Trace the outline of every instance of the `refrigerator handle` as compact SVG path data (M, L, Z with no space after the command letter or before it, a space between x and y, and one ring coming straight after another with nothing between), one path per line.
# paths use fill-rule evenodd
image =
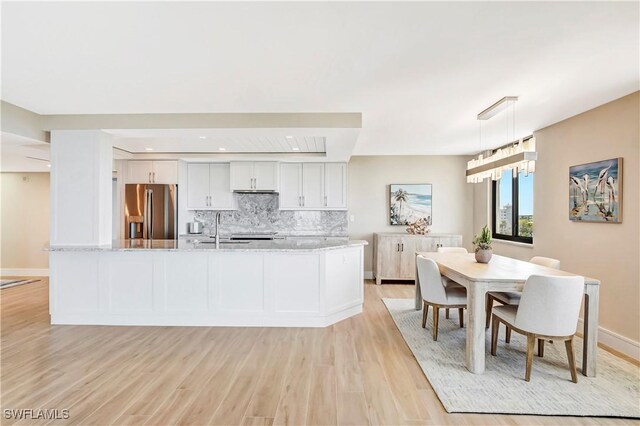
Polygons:
M142 215L142 238L145 239L149 236L147 236L148 228L148 191L146 188L144 191L144 201Z
M149 197L148 198L148 202L149 206L148 208L150 213L149 214L149 226L148 237L149 239L153 239L154 220L153 201L153 190L148 190Z

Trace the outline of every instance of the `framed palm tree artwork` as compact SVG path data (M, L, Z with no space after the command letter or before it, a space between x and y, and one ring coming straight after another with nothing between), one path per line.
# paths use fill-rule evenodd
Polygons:
M390 225L409 225L414 223L420 219L425 219L428 225L432 224L432 184L390 184Z

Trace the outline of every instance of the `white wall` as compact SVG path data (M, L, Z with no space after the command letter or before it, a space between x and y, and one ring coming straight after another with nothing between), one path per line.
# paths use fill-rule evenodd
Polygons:
M349 223L349 235L351 239L363 239L369 241L369 246L365 247L364 265L367 272L372 270L373 232L405 232L406 226L389 226L389 185L397 183L431 183L433 192L432 233L453 233L463 235L464 247L471 248L473 216L473 186L466 183L465 174L467 157L459 156L354 156L349 163L348 174L348 215L354 217L354 221Z
M561 259L562 269L600 279L600 324L602 328L600 338L606 344L616 334L636 343L640 341L640 176L639 171L640 129L640 91L535 132L538 157L534 182L534 245L527 247L498 242L493 243L494 253L527 260L536 254ZM623 222L619 224L569 222L569 186L568 175L570 166L618 157L623 157ZM488 222L488 183L475 185L474 222L475 229Z
M44 251L44 246L49 242L49 173L0 173L1 232L0 237L1 242L0 261L1 275L18 275L22 276L37 275L46 275L48 271L48 253Z

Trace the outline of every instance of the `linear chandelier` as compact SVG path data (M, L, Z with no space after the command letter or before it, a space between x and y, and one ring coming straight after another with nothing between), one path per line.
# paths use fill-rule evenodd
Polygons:
M468 183L478 183L487 178L494 180L500 179L504 171L508 170L512 171L514 178L521 170L527 175L535 171L535 161L537 157L535 146L535 138L532 136L514 141L507 145L494 151L492 154L486 157L481 153L477 158L470 160L467 164L466 176ZM509 107L515 108L515 102L519 99L514 96L508 96L501 99L477 115L477 120L487 120ZM515 134L515 111L513 117L513 128ZM482 144L482 134L480 137Z
M537 160L537 154L535 151L535 138L531 135L530 137L516 141L508 146L497 149L494 153L486 158L481 154L475 159L470 160L467 164L467 168L466 175L468 183L481 183L486 177L496 181L501 178L503 171L508 170L512 170L514 178L519 171L523 171L526 176L535 171L535 160Z

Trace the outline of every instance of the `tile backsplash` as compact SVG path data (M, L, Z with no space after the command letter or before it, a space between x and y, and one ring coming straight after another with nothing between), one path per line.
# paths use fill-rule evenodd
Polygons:
M221 211L221 222L219 226L221 235L225 235L237 233L247 233L276 232L281 235L299 236L337 236L344 237L348 236L348 220L346 211L299 211L279 210L278 194L235 194L238 208L233 211ZM194 216L195 220L204 224L204 233L214 233L216 211L196 210Z

